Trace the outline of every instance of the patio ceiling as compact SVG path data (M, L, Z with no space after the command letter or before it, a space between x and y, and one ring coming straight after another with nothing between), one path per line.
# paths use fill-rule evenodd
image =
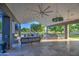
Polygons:
M52 6L47 10L50 11L54 11L50 13L47 14L50 16L45 16L41 17L40 14L37 13L31 10L35 10L39 11L38 5L41 5L40 3L35 4L37 3L24 3L26 4L22 3L12 3L14 4L10 3L5 4L7 5L13 14L14 14L18 21L22 22L20 23L25 23L35 21L37 21L47 26L52 24L56 24L52 22L52 18L56 17L57 16L55 15L64 17L64 21L75 20L75 19L79 19L79 4L75 3L76 4L71 3L73 4L69 3L71 4L66 3L60 4L62 3L59 4L51 3L45 4L47 3L43 4L42 4L42 9L44 9L48 6ZM70 12L68 12L69 9ZM57 11L59 12L56 12Z

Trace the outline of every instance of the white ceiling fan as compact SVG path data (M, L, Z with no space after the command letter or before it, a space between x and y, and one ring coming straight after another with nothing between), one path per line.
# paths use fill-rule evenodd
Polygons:
M41 17L45 16L49 16L49 12L50 13L54 12L51 10L47 10L52 7L50 6L45 7L47 8L43 8L42 5L38 5L38 7L39 11L35 10L31 10L34 12L39 13L37 14L41 15Z

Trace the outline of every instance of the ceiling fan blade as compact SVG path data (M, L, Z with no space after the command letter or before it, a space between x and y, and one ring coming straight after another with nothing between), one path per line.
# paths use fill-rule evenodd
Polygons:
M31 11L39 13L39 11L35 10L31 10Z
M50 13L54 11L52 11L47 11L44 13Z
M48 14L44 13L44 15L49 16Z
M45 9L43 10L45 11L51 7L49 6Z
M42 10L41 5L38 5L38 7L41 13Z

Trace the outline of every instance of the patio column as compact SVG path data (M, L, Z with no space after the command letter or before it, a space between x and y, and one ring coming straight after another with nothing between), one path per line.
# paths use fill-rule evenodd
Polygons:
M21 24L19 24L19 36L21 36Z
M69 25L67 24L65 24L65 39L68 39L69 37Z
M45 28L45 32L47 35L48 31L48 26L46 26Z
M14 40L13 33L13 18L11 16L10 20L11 18L10 23L10 50L12 48L13 40Z
M69 55L70 53L70 42L68 38L69 38L69 25L67 24L65 24L65 39L67 39L67 51Z

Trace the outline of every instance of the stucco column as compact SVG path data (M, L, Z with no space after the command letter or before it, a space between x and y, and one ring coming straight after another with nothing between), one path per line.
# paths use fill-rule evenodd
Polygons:
M48 26L46 26L45 29L45 33L48 34Z
M69 37L69 25L67 24L65 24L65 30L64 28L65 32L65 39L68 39Z
M13 40L12 35L12 17L10 20L10 50L12 47L12 38Z
M45 26L45 32L44 39L47 39L48 30L48 26Z
M67 39L67 51L69 55L70 53L70 46L69 35L69 25L67 23L65 26L65 39Z
M19 36L21 36L21 24L19 24Z

